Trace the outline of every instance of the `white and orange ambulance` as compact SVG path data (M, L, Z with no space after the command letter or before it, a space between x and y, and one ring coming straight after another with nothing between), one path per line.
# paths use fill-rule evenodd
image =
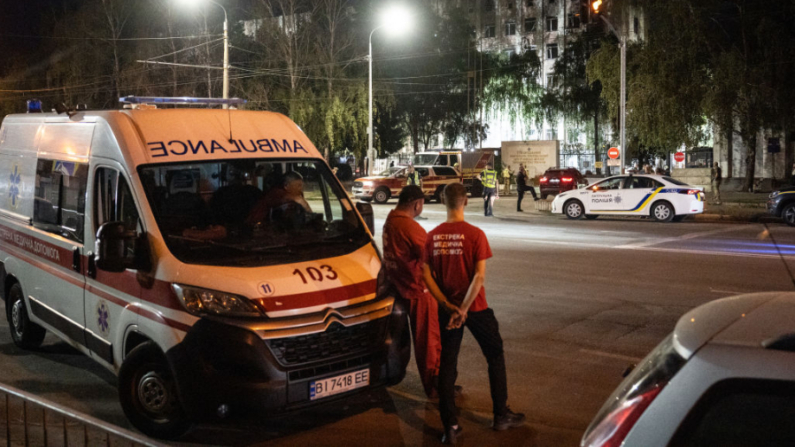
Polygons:
M131 423L148 435L167 438L181 435L197 420L231 414L276 413L334 399L367 388L398 383L404 376L410 350L404 310L390 297L375 296L380 259L372 238L372 210L368 204L352 202L315 147L297 125L283 115L269 112L202 108L155 108L152 103L203 103L197 99L137 98L124 98L131 109L107 111L73 111L66 114L32 113L6 116L0 128L0 286L14 343L23 348L36 348L49 331L119 375L120 402Z

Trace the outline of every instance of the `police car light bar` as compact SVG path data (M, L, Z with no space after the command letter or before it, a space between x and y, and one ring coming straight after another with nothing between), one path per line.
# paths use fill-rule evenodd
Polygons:
M232 98L227 99L217 98L179 97L163 97L141 96L128 96L119 98L119 103L130 104L161 104L184 105L206 104L207 105L236 105L248 103L246 99Z

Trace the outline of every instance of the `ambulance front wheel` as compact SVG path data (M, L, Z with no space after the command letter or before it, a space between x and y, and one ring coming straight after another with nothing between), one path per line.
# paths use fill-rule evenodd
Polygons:
M9 290L9 298L6 303L7 317L13 341L19 347L25 349L34 349L39 347L42 343L46 334L45 329L30 321L24 299L24 295L21 287L19 283L14 283Z
M120 369L119 376L119 393L121 405L126 416L135 427L148 436L164 439L174 439L186 433L191 428L191 423L180 403L175 380L165 357L156 345L150 341L137 346L126 358Z

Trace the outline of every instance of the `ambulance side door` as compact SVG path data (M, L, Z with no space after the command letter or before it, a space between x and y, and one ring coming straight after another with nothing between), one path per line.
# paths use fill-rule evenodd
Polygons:
M34 266L38 267L35 274L35 280L22 282L23 291L27 296L32 314L51 328L80 345L84 345L83 332L85 320L83 312L85 277L82 256L85 251L84 244L85 201L88 167L87 163L42 158L37 160L32 223L36 233L21 236L23 245L35 254Z
M113 366L115 350L120 350L126 329L138 321L135 312L142 290L136 270L128 270L119 273L109 272L96 268L93 259L89 259L89 266L86 278L85 314L86 326L86 344L94 358ZM92 174L90 180L91 228L92 232L86 243L87 250L91 250L91 258L96 250L96 235L101 225L110 222L122 221L129 230L142 231L140 214L128 180L120 166L113 162L103 160L92 164Z

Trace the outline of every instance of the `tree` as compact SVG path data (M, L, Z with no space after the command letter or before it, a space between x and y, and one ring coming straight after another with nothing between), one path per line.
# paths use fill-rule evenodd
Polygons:
M665 148L696 144L704 139L707 120L727 130L729 137L737 130L747 149L744 189L750 188L755 174L757 136L761 129L792 129L795 118L792 86L795 69L792 65L794 32L790 24L795 18L795 5L791 2L765 2L753 0L705 0L696 4L687 0L671 0L664 2L652 0L618 0L612 3L616 11L627 11L631 8L640 8L648 18L645 40L630 47L628 70L628 130L642 145ZM609 66L615 66L610 48L604 45L589 62L589 75L602 81L604 98L608 103L611 116L616 108L617 74Z
M593 52L599 48L600 42L600 32L594 28L590 28L568 40L562 55L555 61L554 72L556 73L554 85L550 92L554 99L553 106L554 110L567 119L579 123L593 121L593 146L596 161L601 161L599 154L600 117L603 121L607 114L607 107L605 101L601 98L602 86L598 79L589 82L586 69L587 63ZM601 175L601 170L597 167L596 173Z

